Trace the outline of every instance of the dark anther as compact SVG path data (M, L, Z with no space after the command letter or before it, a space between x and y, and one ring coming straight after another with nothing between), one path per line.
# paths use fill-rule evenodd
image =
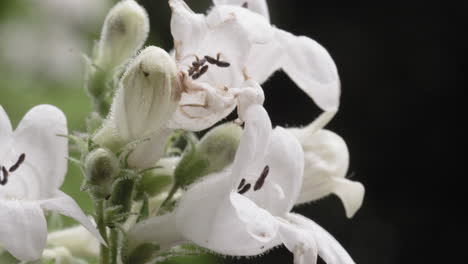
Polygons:
M6 184L8 181L8 176L9 176L8 172L5 167L2 166L1 169L3 177L4 178L0 180L0 185L6 185Z
M252 184L246 184L242 189L238 191L239 194L243 194L245 193L250 189L251 185Z
M192 62L192 66L196 68L196 69L204 65L206 61L204 57L203 59L199 60L197 59L196 61Z
M229 67L230 65L230 63L228 62L218 60L220 59L220 53L218 53L216 59L208 55L204 56L204 60L205 58L210 64L214 64L220 67Z
M202 67L199 72L200 76L207 72L208 68L208 65L206 65Z
M206 61L207 61L211 64L216 64L218 60L210 56L206 55L205 57L204 55L204 59L206 59Z
M240 183L237 189L239 190L243 187L245 183L245 179L243 178Z
M192 79L195 80L197 79L205 73L206 73L208 69L208 65L206 65L202 67L197 73L193 74Z
M243 8L248 8L248 2L244 2L242 5Z
M143 72L144 76L147 77L149 76L149 73L144 71Z
M17 161L14 165L9 168L9 172L13 172L18 169L18 168L24 161L26 156L23 152L19 157Z
M216 64L217 66L222 67L229 67L230 65L230 63L228 62L222 61L218 61Z
M254 191L256 191L260 189L264 184L265 180L268 175L269 171L269 167L267 164L263 170L260 176L255 183L254 187Z

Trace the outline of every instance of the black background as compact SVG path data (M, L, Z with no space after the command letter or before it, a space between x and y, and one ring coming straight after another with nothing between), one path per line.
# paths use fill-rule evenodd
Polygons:
M456 185L462 188L466 173L458 171L462 165L458 160L466 155L462 152L466 145L461 140L462 111L463 103L456 102L464 95L461 68L466 47L460 40L467 32L458 20L468 9L465 4L457 5L421 2L389 2L354 2L354 7L347 7L348 2L326 1L326 6L320 1L291 1L269 0L271 23L295 34L311 37L326 47L336 62L342 83L341 109L328 128L341 135L347 142L351 155L350 173L354 173L353 179L362 182L367 189L363 206L352 220L346 219L343 208L338 198L332 196L294 210L315 220L339 240L357 263L447 263L463 255L463 238L461 213L466 207L463 202L464 191L457 191ZM307 125L321 112L311 100L281 71L263 85L266 96L265 105L275 125L290 126ZM169 25L170 12L166 1L140 1L148 10L152 21L153 42L167 49L172 47ZM264 256L248 259L229 258L226 262L241 263L292 263L292 256L283 246ZM210 5L210 1L186 0L196 12L203 12Z

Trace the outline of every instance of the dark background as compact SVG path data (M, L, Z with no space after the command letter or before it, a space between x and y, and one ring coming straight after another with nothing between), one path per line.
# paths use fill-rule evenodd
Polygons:
M461 184L465 175L457 171L459 157L454 150L465 148L457 138L461 132L461 104L455 103L462 95L460 64L464 50L458 49L455 34L466 34L454 29L456 18L468 9L464 6L454 6L450 9L443 8L448 5L407 2L392 2L392 6L379 7L379 3L354 3L355 7L345 7L341 1L326 1L326 8L318 1L268 1L272 24L295 34L311 37L326 47L336 62L342 83L341 109L328 128L343 136L349 146L351 157L350 173L354 173L353 179L362 182L366 188L364 204L352 220L346 219L342 205L338 198L331 196L313 204L299 207L294 210L315 220L339 240L357 263L447 263L461 255L461 245L455 239L461 236L462 220L454 214L461 212L461 193L455 190L456 183ZM321 112L284 73L279 72L263 85L266 96L265 105L275 125L307 125ZM172 46L169 28L169 9L158 1L141 1L149 9L153 31L158 31L163 38L155 40L167 49ZM292 263L292 255L283 246L264 256L250 259L228 259L234 263ZM210 2L186 0L195 11L203 12Z

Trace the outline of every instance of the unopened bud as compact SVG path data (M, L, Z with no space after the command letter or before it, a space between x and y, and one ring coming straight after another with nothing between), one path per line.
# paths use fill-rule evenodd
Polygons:
M170 57L168 53L158 47L150 46L143 50L129 65L121 80L119 89L116 94L112 107L111 120L118 134L123 140L127 142L142 138L160 130L161 128L166 126L167 120L171 118L178 104L180 93L177 78L177 69L174 60Z
M240 140L242 130L239 125L232 123L227 123L214 128L206 134L194 148L196 148L185 153L178 165L175 171L176 186L183 187L188 185L200 178L214 172L219 172L233 162Z
M143 45L147 38L149 30L149 21L147 13L143 7L142 7L133 0L123 0L112 8L107 15L103 26L99 43L98 52L95 63L100 67L104 69L111 69L120 65L135 54Z
M143 173L138 189L146 193L150 196L155 196L165 191L169 191L169 190L173 183L174 175L174 171L179 160L179 157L173 157L169 158L166 158L159 160L154 169L149 170Z
M118 174L119 170L119 162L116 156L110 151L106 149L102 148L98 148L87 155L85 162L85 168L87 184L90 185L97 186L98 188L94 190L101 190L94 194L103 198L110 194L112 182L114 177Z

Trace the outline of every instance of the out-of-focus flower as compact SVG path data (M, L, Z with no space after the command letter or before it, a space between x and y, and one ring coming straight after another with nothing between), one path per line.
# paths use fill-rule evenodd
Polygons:
M328 263L354 263L352 259L335 239L312 220L290 212L300 193L303 178L304 158L301 146L297 140L284 129L280 127L272 130L270 121L266 112L261 106L255 105L248 108L245 117L245 129L234 162L231 167L219 173L212 174L190 187L181 199L174 213L153 218L137 224L129 233L132 243L155 242L163 247L186 240L191 241L201 246L222 254L241 256L258 255L282 243L294 254L295 263L315 263L318 254Z
M305 155L305 168L303 186L296 204L317 200L333 193L337 195L342 201L344 205L347 217L351 218L361 206L363 201L365 190L364 186L360 183L345 178L349 165L349 152L345 142L340 136L328 130L322 129L334 115L334 112L325 112L319 118L309 125L301 129L293 128L288 130L301 142Z
M66 248L73 256L86 258L91 257L97 257L99 254L99 241L87 230L82 226L73 227L56 231L49 233L47 240L47 245L58 248Z
M46 245L47 235L47 228L45 216L46 211L56 211L62 214L76 219L104 244L102 237L72 198L59 190L63 182L67 169L68 143L66 138L57 135L67 135L66 119L62 112L57 108L47 105L41 105L33 108L26 114L14 132L8 118L2 107L0 107L0 163L1 167L0 204L0 246L4 248L17 258L26 261L38 259Z
M133 0L126 0L120 2L111 9L107 15L103 26L97 52L97 57L95 62L101 69L112 69L120 65L133 56L143 45L147 38L149 31L149 20L146 10Z
M14 3L19 6L19 12L13 12L11 16L2 17L0 25L0 35L5 37L0 38L0 59L8 66L7 70L13 70L22 74L38 74L43 77L53 80L77 80L81 75L83 64L81 56L82 52L88 49L89 41L82 37L84 32L89 32L96 23L102 19L103 12L107 9L110 0L43 0L39 1L19 0Z

